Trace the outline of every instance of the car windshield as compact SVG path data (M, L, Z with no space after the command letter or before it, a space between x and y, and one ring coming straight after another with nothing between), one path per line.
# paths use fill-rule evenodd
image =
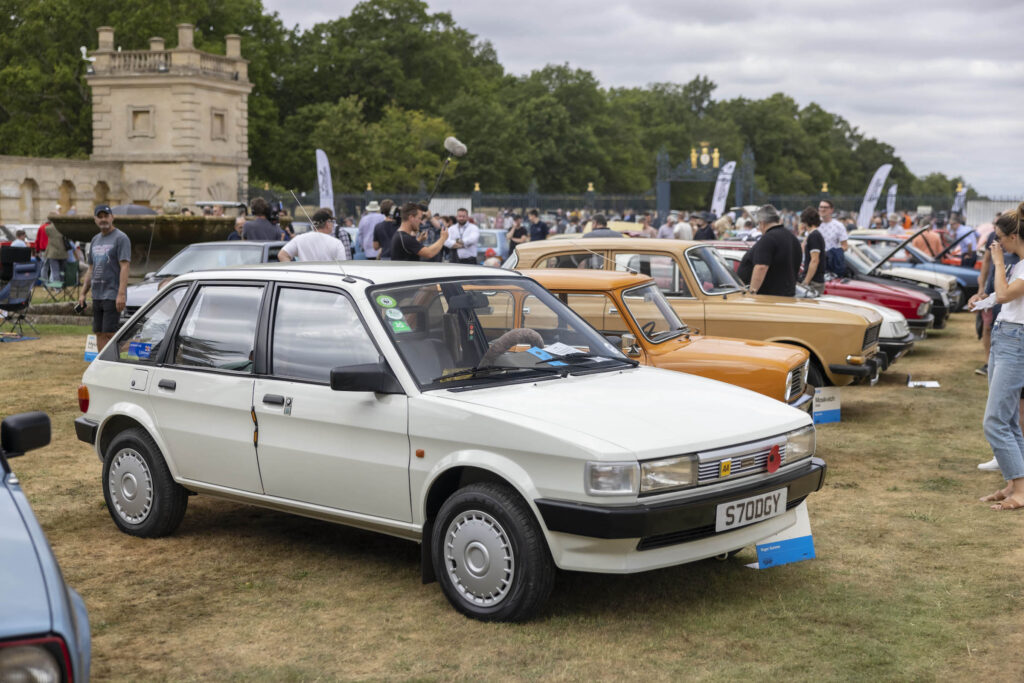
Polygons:
M714 248L709 246L690 248L686 253L687 260L696 280L704 292L710 294L723 294L739 290L744 287L731 268Z
M170 277L198 270L214 269L232 266L257 264L262 262L263 254L263 244L239 244L237 245L213 245L209 246L193 245L181 251L164 264L158 272L156 277Z
M656 284L653 282L624 291L622 298L626 308L646 338L652 342L659 343L689 331L687 326L682 322Z
M369 291L370 301L411 373L422 389L451 389L490 385L496 382L535 381L540 378L613 370L636 364L587 324L574 312L534 281L521 277L434 280L391 287L377 287Z

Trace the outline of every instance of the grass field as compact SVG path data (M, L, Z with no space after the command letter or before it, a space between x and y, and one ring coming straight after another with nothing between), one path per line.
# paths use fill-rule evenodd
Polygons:
M877 386L842 389L842 423L819 427L818 454L830 464L825 488L808 500L818 559L762 571L744 567L756 557L751 547L725 563L713 560L629 577L560 573L553 596L538 620L523 625L489 625L465 619L450 608L436 585L420 585L416 544L201 496L193 497L179 533L162 540L135 539L117 531L104 506L98 458L74 437L75 393L82 371L83 332L72 328L41 328L41 340L0 345L0 413L42 408L53 418L53 444L12 462L62 565L66 578L86 599L93 629L93 673L95 680L230 680L439 679L656 680L932 680L1024 678L1024 621L1021 617L1024 514L990 512L977 498L998 488L1000 477L975 468L991 454L980 429L987 384L972 371L984 361L969 314L956 314L947 330L935 332L885 374ZM940 389L908 389L906 374L942 382Z

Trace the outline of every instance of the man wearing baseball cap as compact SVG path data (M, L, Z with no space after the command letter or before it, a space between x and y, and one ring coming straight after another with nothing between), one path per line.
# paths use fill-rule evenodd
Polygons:
M93 330L97 338L97 346L101 351L118 329L120 315L126 304L126 293L131 252L130 240L123 232L114 227L110 205L102 204L95 207L94 220L101 233L92 239L87 262L88 266L78 302L79 308L84 307L87 293L91 290L93 303Z

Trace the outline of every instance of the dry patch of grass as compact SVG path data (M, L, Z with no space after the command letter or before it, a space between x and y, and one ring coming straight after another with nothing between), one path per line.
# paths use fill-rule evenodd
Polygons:
M633 576L559 574L554 595L540 618L524 625L488 625L465 619L450 609L436 585L419 584L417 545L352 529L197 496L176 536L154 541L118 533L103 504L99 460L73 433L84 334L46 328L40 341L0 345L0 412L45 409L54 421L53 445L13 462L68 579L87 601L93 629L93 673L98 680L174 680L493 679L604 680L638 676L652 680L817 679L941 679L988 676L1014 680L1024 677L1024 667L1014 655L1024 642L1018 610L1023 596L1018 569L1024 562L1024 515L991 512L976 499L999 486L998 476L975 469L991 455L980 428L987 385L972 370L983 361L970 316L958 313L947 330L935 333L889 371L876 387L851 387L842 391L843 423L819 428L819 454L830 463L826 487L809 502L818 560L757 572L742 566L755 558L751 548L729 562L710 561ZM905 374L941 381L941 389L907 389Z

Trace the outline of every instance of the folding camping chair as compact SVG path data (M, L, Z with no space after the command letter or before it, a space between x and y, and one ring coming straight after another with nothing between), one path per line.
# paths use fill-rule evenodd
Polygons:
M0 310L5 316L0 323L0 330L9 325L11 330L20 336L24 336L23 325L27 324L36 334L40 334L26 315L31 303L35 283L39 273L39 263L14 263L12 278L4 288L0 290Z
M62 280L42 280L42 286L52 301L56 302L60 301L77 300L79 287L78 278L79 273L77 262L69 261L65 263ZM44 263L43 272L48 272L48 267Z
M0 246L0 283L5 283L13 278L13 266L17 263L27 263L31 262L32 249L28 247L15 247L10 245Z

